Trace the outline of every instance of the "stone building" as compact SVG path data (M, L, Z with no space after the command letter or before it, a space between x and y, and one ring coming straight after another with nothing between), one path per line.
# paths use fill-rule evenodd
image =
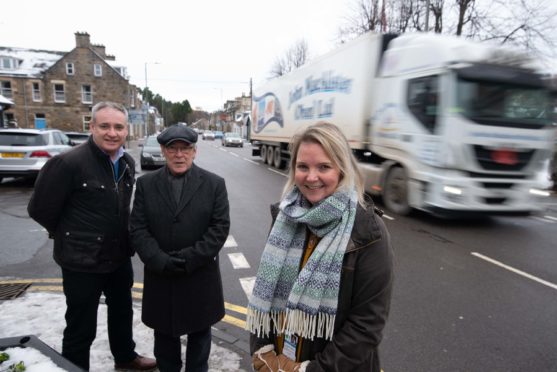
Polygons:
M247 132L249 129L246 125L246 121L251 111L251 96L243 93L241 97L237 97L232 100L228 100L224 105L224 118L223 131L228 132L238 132L242 137L247 138Z
M91 108L95 103L106 100L122 103L130 110L141 107L137 87L129 83L126 68L117 64L114 56L106 55L105 46L91 44L89 33L79 33L75 34L76 47L68 52L50 51L8 47L0 47L0 95L12 101L14 105L0 113L3 115L5 126L17 126L23 128L55 128L67 131L88 131L91 117Z

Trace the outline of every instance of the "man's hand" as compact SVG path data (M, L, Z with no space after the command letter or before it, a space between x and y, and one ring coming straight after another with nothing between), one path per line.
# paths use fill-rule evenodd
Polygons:
M278 362L278 371L281 372L296 372L300 371L301 363L298 363L290 359L283 354L279 354L277 358Z
M185 268L186 260L182 258L172 257L174 256L168 256L168 260L167 260L165 265L164 270L165 273L176 274L182 274L186 272Z
M277 356L274 350L274 345L266 345L254 353L252 357L252 362L254 371L261 372L278 372L278 361Z
M186 248L182 249L171 251L168 252L169 255L177 258L186 259Z

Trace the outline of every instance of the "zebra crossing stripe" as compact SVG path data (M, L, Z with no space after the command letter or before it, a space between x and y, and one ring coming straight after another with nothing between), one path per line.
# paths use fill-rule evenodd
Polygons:
M224 248L233 248L238 246L238 245L235 240L233 236L231 235L229 235L224 245Z
M255 283L256 277L246 277L244 278L240 278L240 283L244 292L245 293L248 300L251 294Z
M229 253L228 256L231 262L234 269L243 269L250 268L250 266L243 253Z

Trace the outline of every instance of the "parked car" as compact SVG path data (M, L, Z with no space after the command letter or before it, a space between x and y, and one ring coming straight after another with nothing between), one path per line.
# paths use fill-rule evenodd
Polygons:
M66 151L72 148L70 139L60 130L49 129L45 130L31 129L0 129L0 181L6 177L20 177L35 178L47 160L56 155Z
M205 140L214 140L215 138L215 134L211 131L205 131L202 135L202 139Z
M223 132L221 131L215 131L214 134L215 139L222 139L223 137Z
M228 133L224 133L224 134L221 141L222 141L222 145L226 147L230 146L239 147L243 147L243 140L239 134L234 132L226 132Z
M148 136L142 145L140 143L141 148L140 157L140 166L142 170L164 166L166 164L166 160L161 152L160 145L157 140L157 136Z
M68 136L75 146L88 141L90 134L91 133L75 132L63 132Z

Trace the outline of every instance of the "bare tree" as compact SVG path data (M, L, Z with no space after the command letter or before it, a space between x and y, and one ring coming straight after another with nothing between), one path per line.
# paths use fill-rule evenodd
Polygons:
M289 48L283 57L277 57L271 69L270 73L272 78L281 76L305 64L309 59L309 50L307 42L305 39L300 39L302 40L297 41L293 46Z
M351 6L350 14L346 18L345 25L340 28L338 33L341 40L341 42L354 38L370 31L380 31L381 16L380 12L379 0L359 0Z
M443 14L444 0L430 0L429 7L430 7L429 11L433 14L434 18L434 32L437 33L442 33L443 27Z
M349 15L345 17L345 22L338 32L340 42L344 42L367 32L380 32L401 33L426 30L426 12L433 16L434 32L451 34L479 40L494 40L504 44L514 45L529 51L534 55L546 58L555 58L557 47L557 9L554 4L555 0L494 0L483 2L472 0L353 0ZM425 8L429 3L429 9Z
M457 9L457 14L456 35L460 36L463 32L463 28L468 24L473 23L474 19L477 21L478 19L474 17L475 13L475 0L455 0L455 4Z
M557 36L555 32L557 28L557 7L550 7L550 1L544 0L514 0L510 1L494 0L493 2L498 10L496 14L484 23L485 34L481 35L483 39L497 40L502 44L508 44L523 48L531 52L535 55L547 57L555 57L555 51L557 44Z

